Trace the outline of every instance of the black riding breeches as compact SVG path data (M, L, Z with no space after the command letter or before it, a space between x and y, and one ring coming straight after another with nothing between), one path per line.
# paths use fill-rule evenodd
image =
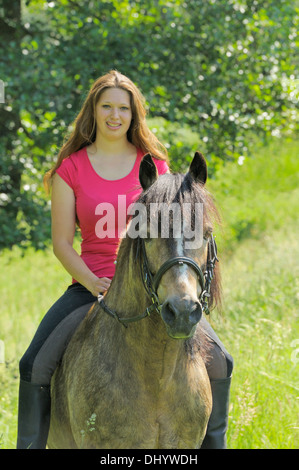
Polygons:
M20 361L19 367L21 379L25 381L43 385L48 385L55 370L62 357L64 351L75 330L83 319L92 305L97 299L85 287L78 283L69 286L65 293L59 298L46 314L42 320L35 334L29 347Z
M97 300L85 287L78 283L74 283L66 291L50 309L44 317L37 330L29 347L21 359L19 364L20 372L20 376L22 380L42 385L48 385L55 370L60 361L69 342L76 329L86 315L93 303ZM210 379L225 378L230 376L233 368L233 362L232 358L228 353L206 319L202 316L201 323L203 328L211 344L211 349L209 352L210 359L206 365Z

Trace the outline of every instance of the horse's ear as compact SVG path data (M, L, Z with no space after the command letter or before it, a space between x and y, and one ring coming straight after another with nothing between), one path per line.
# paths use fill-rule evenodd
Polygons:
M204 157L200 152L196 151L193 159L190 165L189 172L192 178L196 181L204 185L207 179L208 172L207 171L207 166L206 161Z
M147 189L155 182L158 177L158 173L157 168L150 154L146 154L143 158L140 165L139 175L139 179L143 190Z

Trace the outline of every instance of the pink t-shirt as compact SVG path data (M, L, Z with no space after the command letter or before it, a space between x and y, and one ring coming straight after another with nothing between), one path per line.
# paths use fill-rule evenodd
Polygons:
M61 178L71 187L75 195L77 217L79 221L82 236L81 249L81 257L92 272L98 276L112 278L115 272L115 263L117 250L121 233L125 228L130 217L126 215L128 206L136 200L142 190L139 180L139 169L143 154L139 149L133 168L127 176L116 180L107 180L101 177L94 169L89 159L86 147L68 156L56 171ZM159 174L167 173L168 167L166 162L154 158Z

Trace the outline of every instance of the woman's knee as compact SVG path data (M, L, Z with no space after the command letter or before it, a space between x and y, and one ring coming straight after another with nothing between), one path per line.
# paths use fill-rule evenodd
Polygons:
M208 355L206 362L206 366L208 374L210 379L221 379L229 377L232 375L233 367L233 359L231 355L227 351L222 349L218 344L212 341L210 344Z
M227 372L227 377L230 377L232 374L233 369L234 365L233 357L228 353L226 353Z
M31 358L27 351L26 351L24 355L22 357L19 362L19 371L21 380L28 382L31 382L32 369L33 365L33 358Z

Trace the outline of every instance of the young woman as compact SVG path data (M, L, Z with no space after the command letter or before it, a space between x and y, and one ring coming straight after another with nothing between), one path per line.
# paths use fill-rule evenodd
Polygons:
M159 174L169 171L167 152L147 126L144 99L138 88L126 77L116 71L112 71L95 81L75 122L73 132L60 151L56 165L45 177L46 188L52 187L52 236L54 253L72 277L72 283L66 291L50 309L43 319L29 347L20 361L20 378L18 432L17 448L46 448L50 419L50 384L51 378L73 333L99 294L105 292L109 287L114 274L116 254L121 229L118 225L118 211L125 211L141 192L138 175L140 163L144 154L149 153L153 155ZM225 447L230 379L232 368L232 360L206 320L205 329L213 344L213 359L207 367L211 382L214 404L206 438L202 447L216 448ZM101 238L96 230L100 205L107 202L113 205L114 236ZM81 256L74 250L73 243L76 224L80 226L82 237ZM123 207L118 206L120 195Z

